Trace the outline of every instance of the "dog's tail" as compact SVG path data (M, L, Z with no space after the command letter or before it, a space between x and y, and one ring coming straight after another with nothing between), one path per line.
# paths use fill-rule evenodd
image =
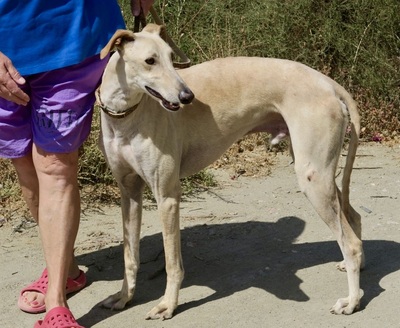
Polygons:
M356 151L358 146L360 133L360 115L358 110L356 101L352 97L344 88L339 85L335 86L336 92L339 96L346 106L350 117L350 139L346 161L343 174L342 183L342 208L344 213L348 214L350 205L349 199L350 187L350 178L354 163L356 155Z

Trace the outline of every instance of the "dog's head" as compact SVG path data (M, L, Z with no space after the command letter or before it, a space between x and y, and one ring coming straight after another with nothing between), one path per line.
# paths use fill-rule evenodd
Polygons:
M168 44L164 41L165 31L165 27L153 24L148 24L141 32L136 33L126 30L117 30L106 46L102 50L100 54L100 58L105 58L109 52L116 48L118 52L121 62L117 63L116 68L119 78L127 88L135 88L139 87L142 91L148 94L159 102L165 108L171 111L175 111L179 109L181 104L187 104L191 103L194 97L193 93L186 85L178 74L173 66L172 59L172 51Z

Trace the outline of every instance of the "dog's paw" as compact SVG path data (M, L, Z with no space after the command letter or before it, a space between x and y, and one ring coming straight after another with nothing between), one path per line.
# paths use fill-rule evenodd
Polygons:
M162 320L171 319L173 315L174 309L175 311L176 306L173 306L169 305L165 302L162 302L156 306L149 312L147 314L145 319L147 320L152 319L160 319Z
M101 306L112 310L120 310L124 309L126 305L130 300L129 298L120 296L123 293L119 292L118 293L111 295L101 302Z
M352 299L349 296L345 298L342 298L338 299L334 306L329 310L333 314L342 314L349 315L356 311L360 308L360 300L363 295L363 290L360 289L360 293L359 297Z

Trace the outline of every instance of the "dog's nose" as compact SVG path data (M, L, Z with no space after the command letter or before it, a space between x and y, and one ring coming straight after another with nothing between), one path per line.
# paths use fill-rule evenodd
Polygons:
M179 94L179 99L182 104L190 104L194 98L194 94L193 93L190 89L186 88L184 88Z

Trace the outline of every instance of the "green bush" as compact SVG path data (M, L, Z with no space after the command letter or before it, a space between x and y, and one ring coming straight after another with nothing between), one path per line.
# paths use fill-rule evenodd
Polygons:
M400 74L400 2L396 0L337 0L327 1L305 0L270 0L248 1L243 0L169 1L157 1L155 7L165 23L168 31L173 38L195 63L219 57L234 56L259 56L285 58L302 62L330 76L350 91L359 102L365 139L370 140L375 134L390 131L386 138L400 133ZM128 1L121 1L122 6L126 6Z

